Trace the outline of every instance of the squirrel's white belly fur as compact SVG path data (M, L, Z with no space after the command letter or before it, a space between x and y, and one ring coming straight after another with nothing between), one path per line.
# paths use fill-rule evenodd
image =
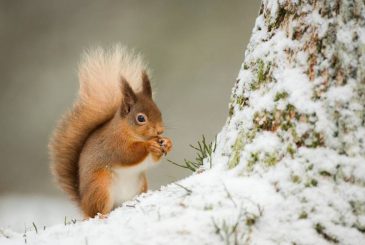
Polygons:
M142 174L146 169L150 168L158 163L158 161L155 161L150 154L144 159L144 161L140 163L135 166L127 167L116 167L112 169L113 173L112 177L112 181L110 191L111 199L113 202L113 207L120 206L124 202L131 199L140 193L142 188L143 182L143 178Z

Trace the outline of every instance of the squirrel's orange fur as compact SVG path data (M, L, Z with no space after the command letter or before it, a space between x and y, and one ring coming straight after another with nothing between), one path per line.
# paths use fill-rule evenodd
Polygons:
M163 154L171 150L172 144L171 140L161 136L163 132L163 124L160 111L152 99L152 93L148 75L148 71L140 56L130 52L125 48L118 45L107 51L99 48L86 52L79 68L79 78L80 86L79 95L71 110L64 115L54 132L50 145L50 149L52 164L52 171L60 186L73 200L77 202L87 217L92 217L98 213L107 214L122 201L130 198L134 195L147 190L145 171L151 162L158 162Z

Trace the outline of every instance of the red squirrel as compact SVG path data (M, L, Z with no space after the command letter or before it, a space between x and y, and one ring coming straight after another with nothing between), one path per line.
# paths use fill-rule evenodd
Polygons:
M122 203L147 190L146 169L158 163L164 154L168 153L172 147L172 142L169 138L163 137L164 127L161 112L153 100L152 91L147 68L140 55L136 55L119 44L108 50L98 48L85 52L79 67L79 81L80 85L79 94L72 108L61 119L54 132L49 145L51 160L51 170L60 187L78 204L86 217L93 217L98 214L105 215Z

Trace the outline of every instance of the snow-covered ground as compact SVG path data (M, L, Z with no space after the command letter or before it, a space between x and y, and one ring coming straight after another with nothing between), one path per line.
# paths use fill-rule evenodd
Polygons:
M29 226L27 232L17 233L4 229L0 233L0 244L24 244L25 240L29 244L169 244L172 240L176 244L219 244L226 239L230 241L245 238L250 230L245 227L251 227L262 213L264 206L257 205L253 200L265 203L272 202L272 196L266 194L274 191L270 186L259 184L258 180L250 179L245 180L228 174L222 175L220 171L209 171L191 177L178 183L163 187L161 191L150 192L141 196L130 202L126 203L120 208L111 213L108 219L93 219L86 221L69 222L46 228L39 227L37 232L34 227ZM241 192L245 188L248 192Z
M284 196L276 188L288 189L291 181L284 167L278 167L274 172L268 174L262 178L256 175L244 177L238 175L236 171L223 171L218 167L192 176L175 184L171 184L158 191L148 193L138 197L112 212L107 219L93 219L86 221L79 220L74 223L70 219L65 225L62 221L57 225L44 229L37 225L37 230L31 226L24 232L17 233L3 228L0 233L0 244L61 244L106 244L171 244L172 240L174 244L234 244L236 240L241 244L286 244L290 241L300 244L330 244L315 228L319 224L331 224L330 220L337 217L335 209L343 200L340 192L333 190L327 184L312 188L299 194L303 198L307 198L311 204L316 205L317 209L313 211L313 206L304 205L296 197ZM364 235L354 229L345 228L340 225L327 227L326 233L335 235L337 240L341 244L362 244L365 240ZM288 186L273 186L273 178L283 179L280 185L287 184ZM326 206L327 200L336 200L334 207ZM350 215L345 206L343 215ZM294 187L292 191L299 190Z
M45 226L47 227L64 222L66 216L66 221L70 221L72 219L80 219L80 214L73 204L65 198L35 195L17 195L13 194L11 195L6 195L0 196L0 228L5 229L10 229L19 232L23 232L32 228L33 227L33 223L41 229Z

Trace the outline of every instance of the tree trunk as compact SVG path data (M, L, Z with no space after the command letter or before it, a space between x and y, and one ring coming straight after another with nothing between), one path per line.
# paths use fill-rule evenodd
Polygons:
M217 138L215 153L205 159L203 168L196 174L175 184L165 187L160 191L147 193L126 204L112 213L107 220L69 223L42 231L34 230L23 235L0 230L0 244L28 241L33 244L145 244L333 244L365 244L365 29L365 4L363 0L306 0L263 0L238 78L232 92L228 120Z
M286 231L278 230L280 234L290 233L299 224L312 226L314 234L301 234L305 236L318 235L329 243L354 244L362 240L364 245L365 219L365 4L363 0L282 1L272 0L264 0L252 34L238 78L232 93L228 120L218 138L218 150L213 157L243 176L255 177L268 181L282 198L281 208L287 211L277 216L280 229L287 227ZM281 241L296 243L297 239L287 237Z

